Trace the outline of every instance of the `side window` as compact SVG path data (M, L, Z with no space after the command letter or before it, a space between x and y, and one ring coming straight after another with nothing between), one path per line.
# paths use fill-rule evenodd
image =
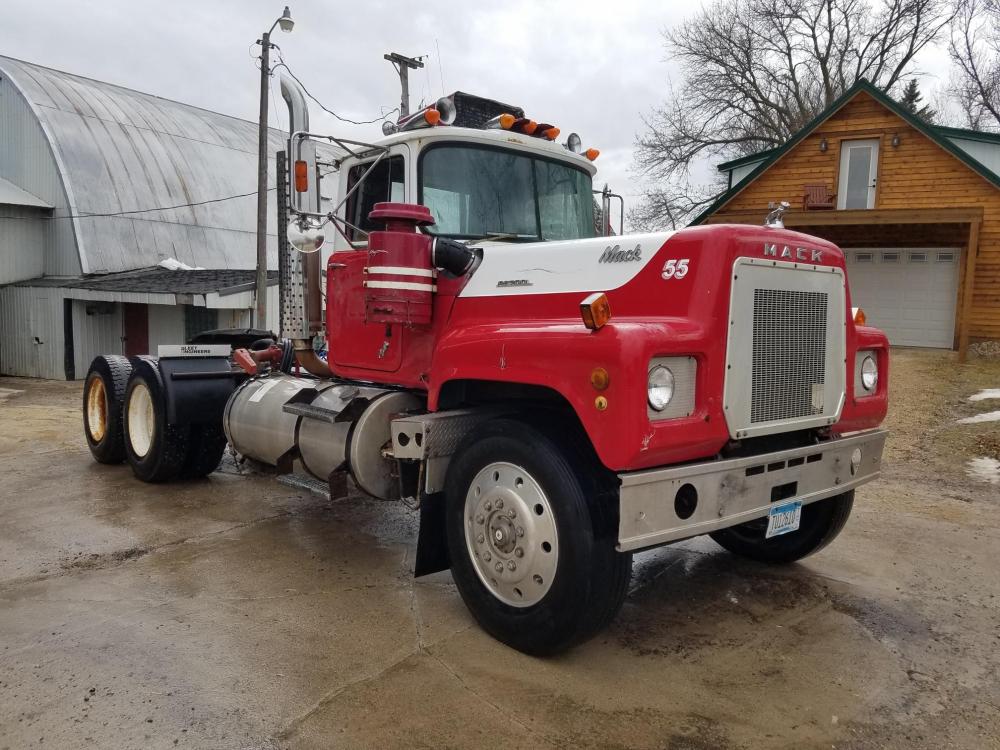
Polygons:
M383 229L382 222L372 222L368 217L375 204L381 202L401 202L404 198L404 160L401 155L386 158L379 162L348 201L346 215L348 221L365 232ZM369 167L371 162L351 166L348 176L348 191L353 187ZM352 242L360 242L365 240L365 235L350 228L348 234Z

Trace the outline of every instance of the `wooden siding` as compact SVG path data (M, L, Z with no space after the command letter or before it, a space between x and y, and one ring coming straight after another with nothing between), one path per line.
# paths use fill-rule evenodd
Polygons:
M712 222L725 221L728 215L738 222L737 214L757 213L762 221L770 201L788 201L794 210L801 207L803 185L824 183L837 192L840 167L840 143L844 140L875 138L880 140L875 209L917 209L925 212L933 209L981 207L984 219L980 228L978 254L975 258L975 282L968 312L968 332L971 337L1000 339L1000 190L948 152L920 133L866 93L861 92L756 179L733 197L710 218ZM820 152L820 142L825 137L828 143L827 152ZM894 148L890 142L895 134L900 137L900 145ZM823 231L806 228L818 235Z

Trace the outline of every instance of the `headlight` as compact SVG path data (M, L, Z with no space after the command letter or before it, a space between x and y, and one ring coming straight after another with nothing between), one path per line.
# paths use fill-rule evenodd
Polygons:
M875 360L872 356L867 356L863 361L861 367L861 379L863 388L868 391L874 391L878 382L878 369Z
M670 369L658 364L649 371L647 385L648 402L651 408L657 411L662 411L670 402L674 393L674 376Z

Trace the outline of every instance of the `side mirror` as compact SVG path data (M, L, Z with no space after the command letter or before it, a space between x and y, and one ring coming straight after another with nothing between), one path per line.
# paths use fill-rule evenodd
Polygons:
M322 228L303 221L291 221L288 226L286 235L289 243L301 253L313 253L318 251L325 241L325 237Z

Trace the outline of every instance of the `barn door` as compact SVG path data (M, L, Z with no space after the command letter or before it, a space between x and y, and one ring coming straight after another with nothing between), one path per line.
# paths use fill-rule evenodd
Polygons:
M51 315L50 300L46 297L36 297L32 299L30 318L30 332L33 350L34 367L32 373L36 377L55 377L49 370L48 359L51 343L48 338L53 329Z

